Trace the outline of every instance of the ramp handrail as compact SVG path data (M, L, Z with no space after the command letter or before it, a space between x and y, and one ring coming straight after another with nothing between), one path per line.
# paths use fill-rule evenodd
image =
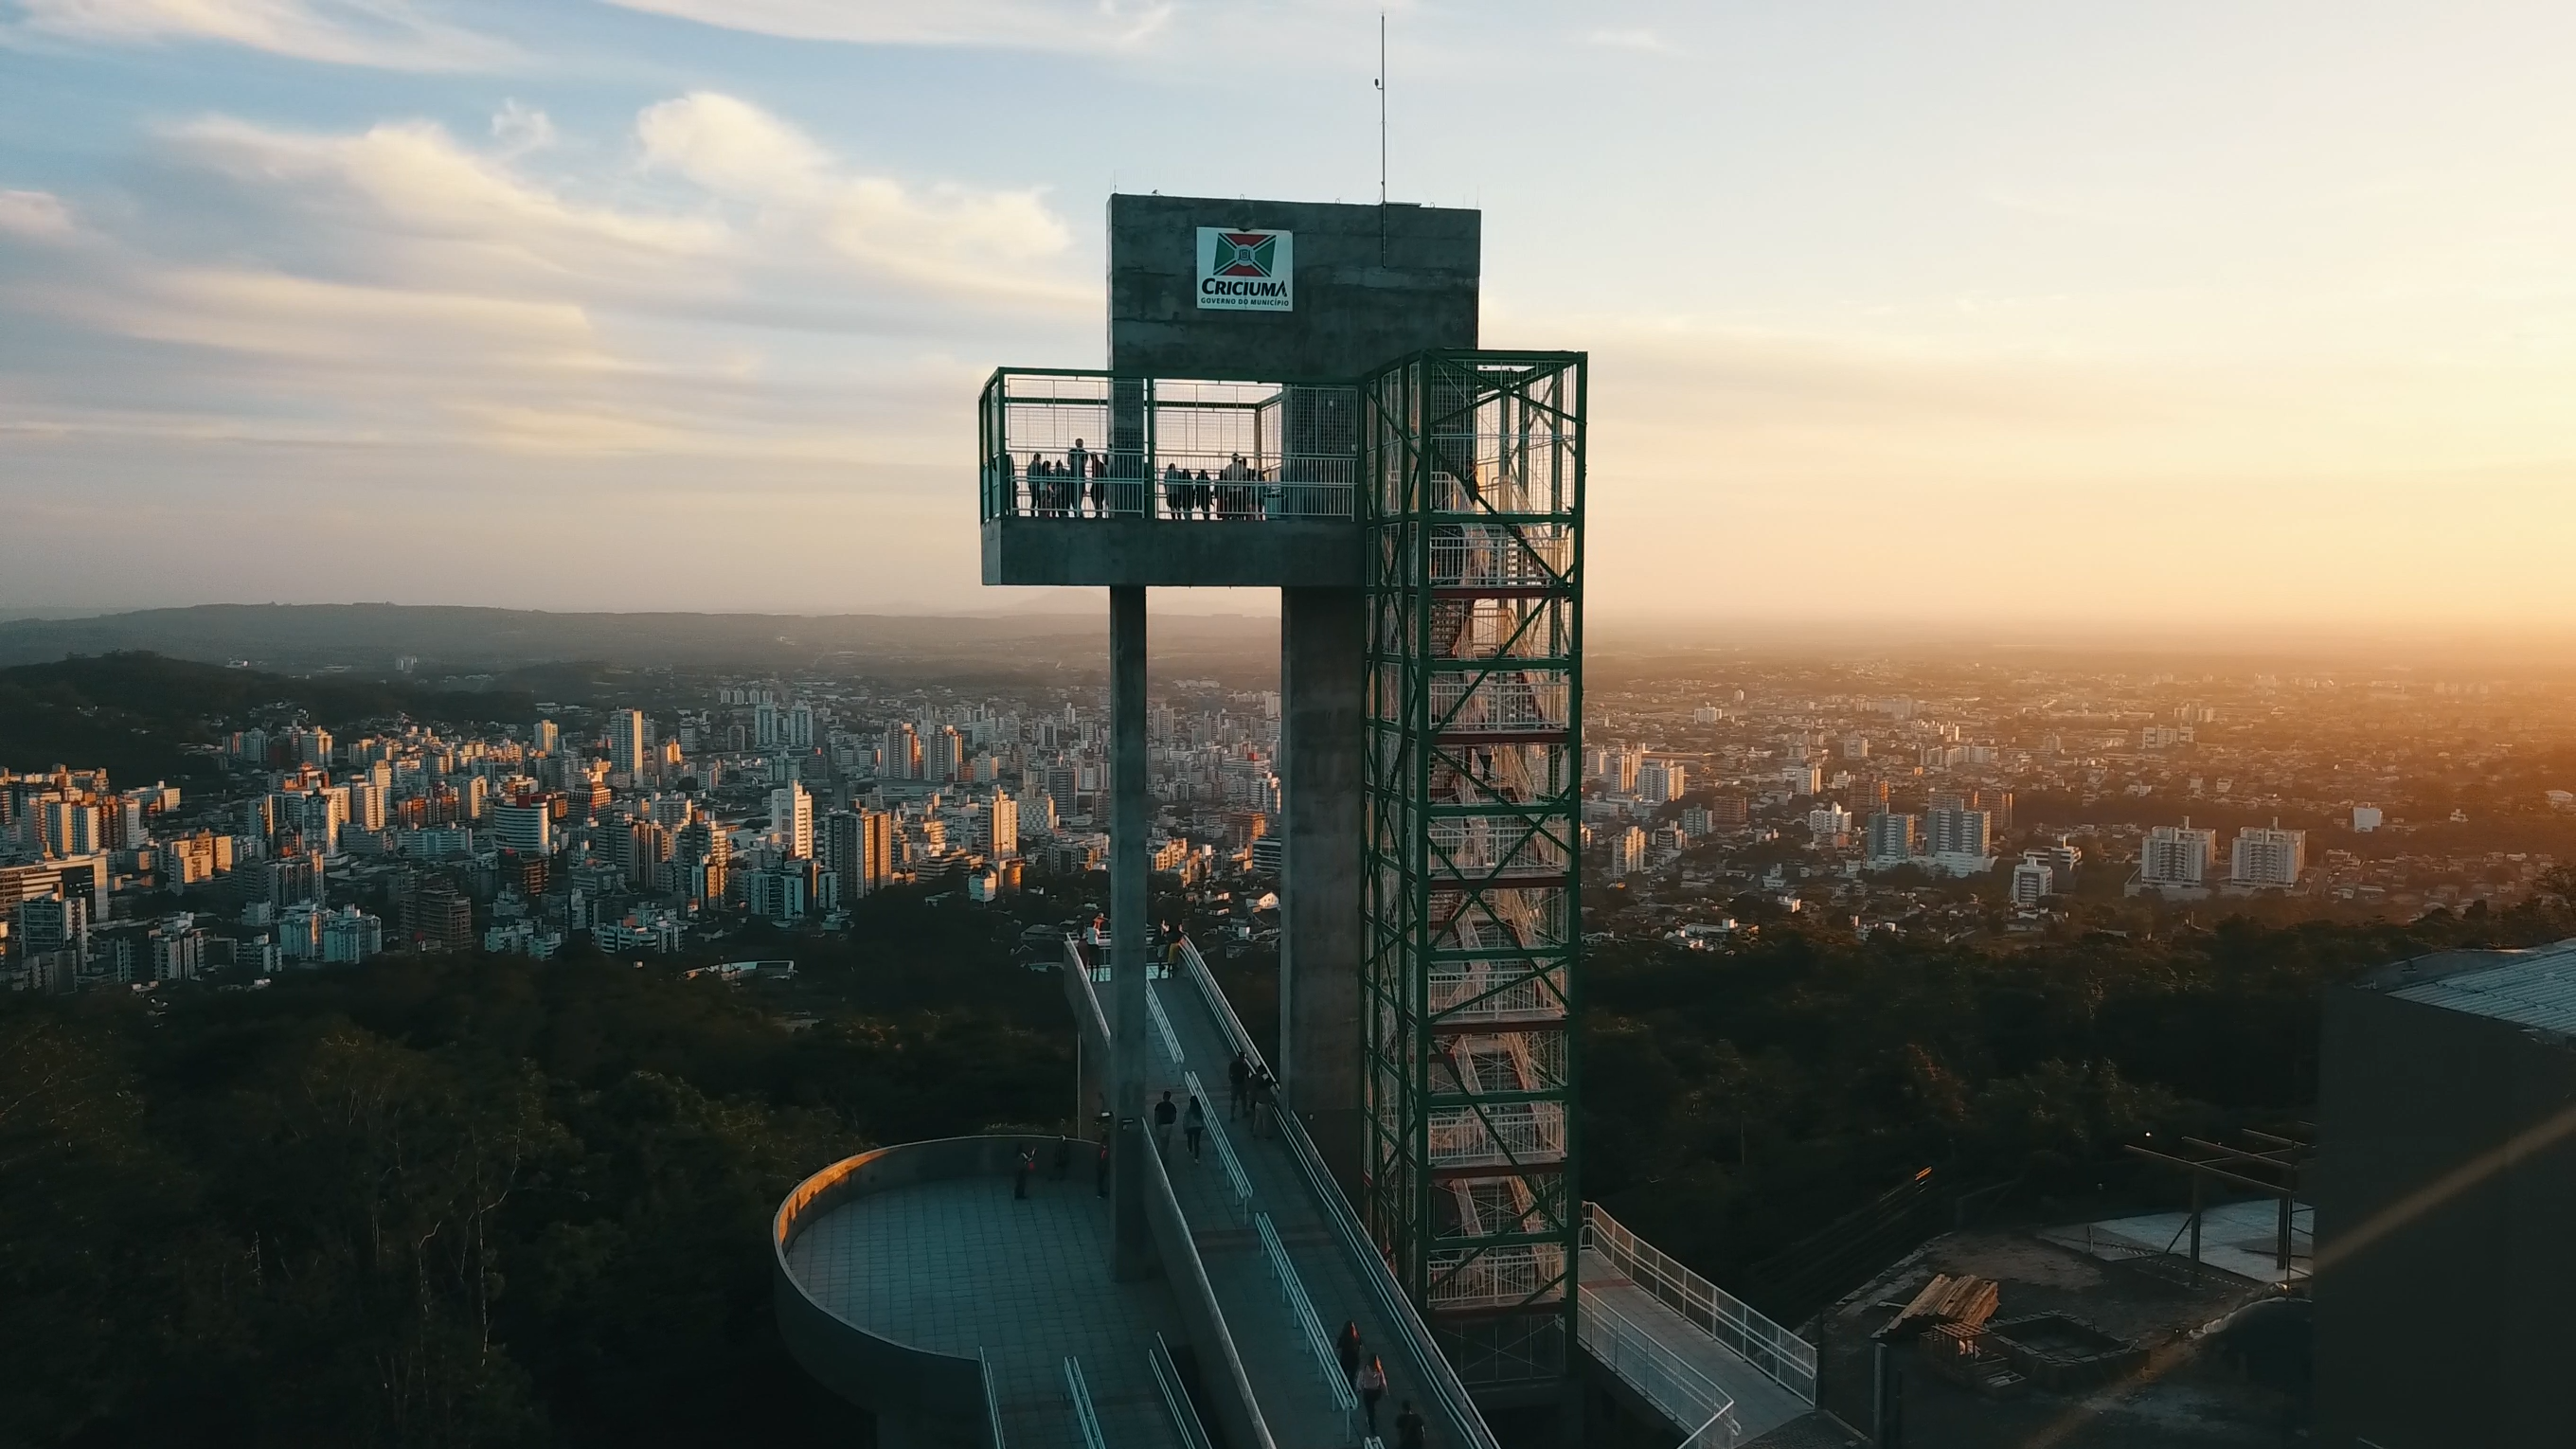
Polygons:
M1441 1442L1459 1449L1500 1449L1493 1433L1412 1303L1400 1291L1391 1272L1294 1112L1277 1112L1282 1137L1320 1207L1372 1297L1384 1322L1395 1332L1424 1377L1424 1389L1444 1410L1456 1432ZM1181 938L1182 957L1207 1009L1232 1044L1256 1066L1266 1070L1268 1065L1214 979L1193 939Z
M1080 1432L1087 1449L1107 1449L1077 1357L1066 1356L1062 1364L1067 1393Z
M1626 1277L1693 1326L1729 1348L1757 1370L1809 1405L1815 1403L1817 1360L1815 1347L1636 1235L1595 1203L1585 1202L1581 1246L1600 1253Z
M1190 1399L1163 1336L1158 1332L1148 1352L1149 1366L1184 1449L1212 1449L1211 1441L1193 1403Z
M1184 1060L1185 1055L1167 1014L1149 978L1145 991L1149 1015L1170 1061L1177 1066Z
M1344 1418L1344 1431L1348 1434L1350 1417L1359 1405L1350 1381L1342 1373L1329 1340L1267 1213L1255 1214L1255 1225L1286 1302L1315 1361L1319 1374Z
M1247 1174L1233 1148L1228 1137L1210 1113L1205 1118L1204 1129L1213 1143L1229 1181L1239 1216L1248 1221L1251 1210L1252 1191ZM1194 1071L1184 1071L1184 1083L1192 1098L1199 1102L1204 1113L1208 1099Z
M1691 1431L1687 1443L1732 1445L1738 1431L1732 1395L1658 1340L1650 1330L1632 1320L1595 1290L1583 1289L1577 1328L1582 1345L1595 1359L1633 1387L1672 1422Z
M979 1348L977 1355L986 1415L986 1449L1006 1449L1006 1440L1002 1426L998 1394L989 1357L983 1349Z

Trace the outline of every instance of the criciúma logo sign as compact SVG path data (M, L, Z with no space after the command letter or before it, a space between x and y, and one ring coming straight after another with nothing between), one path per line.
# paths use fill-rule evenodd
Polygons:
M1196 305L1201 309L1293 311L1293 233L1284 231L1202 227L1197 229Z

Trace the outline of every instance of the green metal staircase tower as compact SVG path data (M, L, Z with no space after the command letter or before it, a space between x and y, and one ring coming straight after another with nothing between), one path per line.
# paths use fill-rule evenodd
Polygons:
M1486 1386L1562 1379L1570 1367L1580 1230L1576 1014L1579 999L1580 659L1585 380L1584 353L1422 352L1377 372L1360 387L1363 513L1368 551L1363 963L1365 1214L1374 1237L1465 1381Z

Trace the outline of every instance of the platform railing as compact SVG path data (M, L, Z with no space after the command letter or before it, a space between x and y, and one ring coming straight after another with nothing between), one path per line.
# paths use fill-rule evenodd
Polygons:
M1294 1112L1277 1113L1281 1137L1350 1261L1363 1269L1361 1276L1382 1320L1397 1334L1406 1355L1420 1368L1429 1404L1444 1411L1454 1430L1434 1441L1458 1449L1500 1449L1496 1439L1413 1304L1405 1296ZM1209 969L1194 941L1182 938L1182 964L1229 1044L1259 1070L1270 1069Z
M1581 1246L1599 1253L1625 1277L1806 1403L1815 1403L1817 1362L1815 1347L1634 1234L1597 1205L1586 1202Z
M981 518L1137 519L1211 523L1296 519L1350 520L1356 516L1358 471L1357 389L1347 386L1137 378L1080 370L1005 369L987 381L980 410Z

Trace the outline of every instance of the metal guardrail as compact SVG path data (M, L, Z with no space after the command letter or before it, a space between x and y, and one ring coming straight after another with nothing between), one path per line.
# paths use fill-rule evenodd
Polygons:
M1350 1381L1341 1371L1329 1339L1267 1213L1255 1214L1254 1223L1285 1299L1315 1360L1319 1375L1343 1414L1345 1436L1349 1433L1351 1415L1358 1409L1358 1401Z
M1089 370L1002 369L989 378L979 403L980 517L1131 518L1200 522L1354 518L1359 477L1358 392L1348 385L1120 377Z
M1412 1303L1403 1296L1380 1254L1293 1111L1277 1113L1282 1137L1319 1205L1376 1304L1381 1319L1395 1333L1423 1376L1425 1394L1446 1412L1455 1432L1442 1441L1459 1449L1500 1449L1496 1439ZM1205 1005L1227 1040L1255 1066L1267 1071L1267 1063L1215 981L1194 941L1181 939L1182 958Z
M1212 1442L1181 1377L1177 1366L1162 1335L1158 1332L1148 1352L1149 1366L1184 1449L1212 1449Z
M1204 1129L1216 1149L1235 1199L1238 1217L1248 1221L1251 1213L1252 1191L1247 1174L1227 1135L1210 1113L1206 1118ZM1209 1100L1195 1072L1184 1072L1184 1083L1191 1096L1205 1108Z
M1086 1449L1106 1449L1106 1444L1077 1358L1068 1355L1063 1361L1063 1371L1068 1399Z
M1675 1425L1694 1426L1686 1442L1696 1445L1732 1445L1740 1435L1731 1394L1659 1341L1651 1331L1615 1308L1597 1290L1582 1290L1578 1335L1582 1346L1598 1362L1632 1386Z
M1697 1329L1707 1333L1759 1371L1811 1406L1816 1398L1817 1353L1814 1346L1645 1241L1592 1202L1585 1203L1581 1246L1601 1253L1630 1280Z
M986 1449L1007 1449L1006 1438L1002 1427L998 1393L989 1357L983 1349L979 1348L977 1354L986 1414Z
M1182 1064L1185 1055L1167 1014L1149 978L1146 987L1146 993L1149 1015L1170 1061L1175 1065Z

